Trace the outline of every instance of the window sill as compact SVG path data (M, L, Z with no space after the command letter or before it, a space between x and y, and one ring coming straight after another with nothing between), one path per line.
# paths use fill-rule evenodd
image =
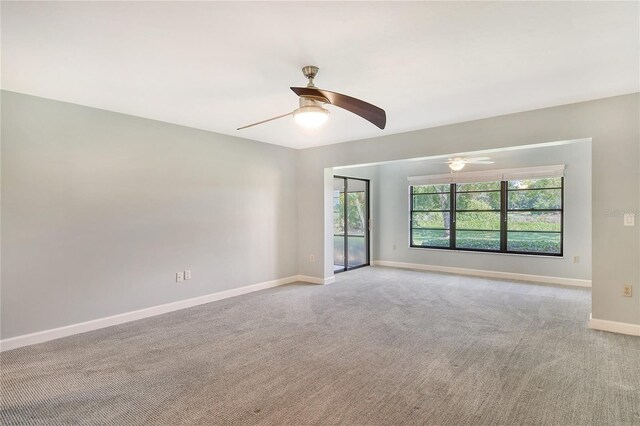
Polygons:
M444 249L425 247L413 247L409 246L408 248L411 250L418 250L425 251L423 250L454 253L477 254L490 255L515 256L533 258L560 259L564 259L566 256L562 255L531 254L513 253L508 253L485 251L459 250L453 249Z

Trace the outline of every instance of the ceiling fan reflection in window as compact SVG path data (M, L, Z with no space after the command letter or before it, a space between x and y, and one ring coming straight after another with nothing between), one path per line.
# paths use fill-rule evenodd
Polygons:
M238 128L237 130L241 130L291 115L293 115L296 122L300 125L307 128L315 128L320 126L326 122L329 116L329 111L324 106L330 104L341 108L351 112L361 117L375 125L380 129L384 129L386 125L386 114L384 110L376 106L355 98L342 94L322 89L315 87L313 80L318 72L319 68L315 66L306 66L302 68L303 75L308 79L308 83L306 87L293 87L289 88L299 97L299 107L291 112Z
M470 158L458 157L454 157L443 163L448 164L452 171L459 171L463 169L466 164L493 164L493 161L489 161L491 157L476 157Z

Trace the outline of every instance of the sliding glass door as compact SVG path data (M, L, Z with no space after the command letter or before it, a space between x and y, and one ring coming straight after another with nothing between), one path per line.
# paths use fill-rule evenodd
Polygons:
M364 179L350 178L338 176L334 176L333 218L334 236L334 272L340 272L369 265L369 181Z

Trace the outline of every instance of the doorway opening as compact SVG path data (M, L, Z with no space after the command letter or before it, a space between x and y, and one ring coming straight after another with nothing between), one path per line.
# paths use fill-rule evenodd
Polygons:
M370 265L370 208L369 189L370 181L366 179L354 178L342 176L334 176L333 189L333 224L334 256L334 273L342 272Z

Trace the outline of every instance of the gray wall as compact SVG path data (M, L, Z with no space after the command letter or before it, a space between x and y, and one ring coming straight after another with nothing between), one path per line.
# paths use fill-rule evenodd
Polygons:
M436 159L417 161L402 161L360 168L352 168L335 171L359 177L376 176L372 182L372 192L375 196L377 208L372 215L372 234L376 236L375 243L374 259L379 260L456 267L590 280L591 276L591 141L585 140L568 144L498 152L488 154L496 163L492 165L467 165L463 171L474 171L559 164L565 164L564 258L493 254L486 253L409 248L408 222L409 218L409 202L407 177L434 174L445 174L449 172L448 165L441 163L444 159ZM579 256L579 263L574 263L573 256Z
M328 277L333 274L331 267L331 246L327 243L331 225L331 205L326 197L326 182L332 174L325 170L333 167L430 156L575 139L592 138L592 313L594 318L636 324L640 324L640 291L635 291L632 298L621 297L624 282L632 284L636 289L640 288L640 226L624 227L622 218L617 212L638 212L640 208L640 192L638 188L640 177L640 97L638 93L627 95L537 110L370 139L308 149L299 152L298 170L299 182L307 189L299 194L299 269L302 274ZM324 262L309 263L307 256L311 253L324 257Z
M389 136L298 151L144 119L2 91L2 332L2 339L297 274L319 277L332 277L332 217L331 204L333 167L592 137L592 269L594 318L640 324L640 227L623 227L620 212L640 211L640 123L639 94L635 94L527 112ZM381 235L374 232L374 258L387 257ZM194 280L179 284L174 279L175 271L191 268ZM622 298L622 283L631 283L635 289L633 298ZM381 201L374 191L374 221L380 216ZM372 181L382 181L382 172L371 172Z
M295 165L295 150L60 102L2 91L2 301L2 339L297 274L297 195ZM176 284L175 272L191 268L194 279Z

